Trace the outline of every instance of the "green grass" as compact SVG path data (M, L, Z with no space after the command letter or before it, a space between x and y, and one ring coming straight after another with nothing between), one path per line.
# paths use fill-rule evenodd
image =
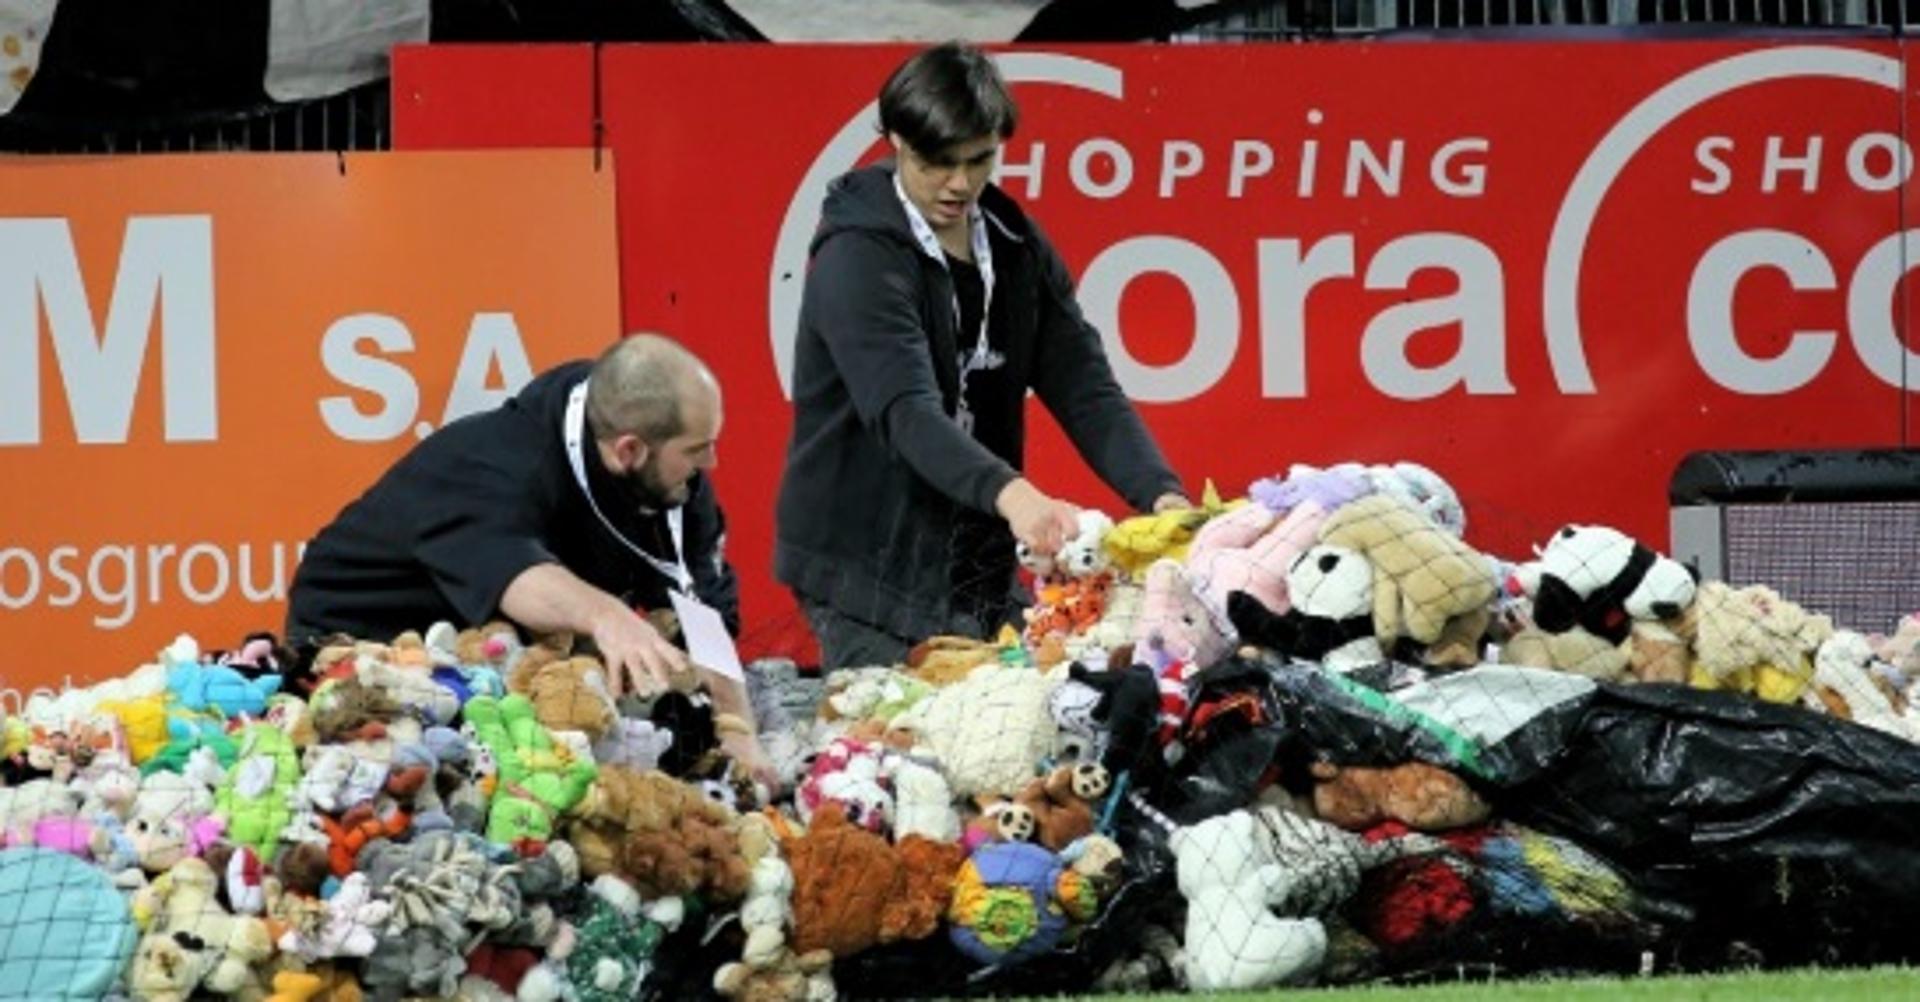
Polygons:
M1269 1000L1292 1002L1622 1002L1876 1002L1920 999L1920 968L1877 968L1852 970L1811 970L1702 976L1607 979L1494 981L1469 980L1416 987L1359 987L1324 989L1292 989L1263 992L1207 995L1133 995L1081 996L1087 1002L1115 1002L1138 999L1198 999L1238 1002Z

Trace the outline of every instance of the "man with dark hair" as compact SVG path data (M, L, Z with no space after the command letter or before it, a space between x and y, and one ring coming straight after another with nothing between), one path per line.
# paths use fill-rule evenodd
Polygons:
M797 594L820 641L824 667L891 663L919 638L942 633L985 634L1015 616L1014 540L1050 554L1076 529L1077 506L1045 494L1022 475L1025 396L1031 388L1060 422L1085 461L1134 507L1158 510L1187 504L1180 483L1115 380L1097 332L1082 319L1066 268L1039 227L990 179L1002 143L1017 127L1018 111L990 57L967 45L951 43L924 50L896 69L879 94L880 127L898 156L836 179L826 198L803 294L794 369L795 422L777 508L775 575Z
M421 442L310 541L289 592L289 641L307 645L336 633L383 641L444 619L462 627L501 617L536 635L566 630L590 640L605 663L615 696L629 689L644 696L663 690L670 672L687 666L686 656L634 610L671 608L670 591L693 596L719 612L729 632L739 632L737 578L724 556L725 521L706 472L714 467L722 419L721 392L710 370L682 346L662 336L642 334L624 338L594 362L568 362L537 377L500 408L453 421ZM708 672L715 708L753 721L742 680ZM765 763L750 739L734 752L752 767Z

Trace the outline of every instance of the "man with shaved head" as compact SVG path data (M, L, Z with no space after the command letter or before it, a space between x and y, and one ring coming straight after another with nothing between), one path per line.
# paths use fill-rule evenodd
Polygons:
M624 339L593 362L571 362L541 374L498 409L455 420L424 440L310 542L292 583L287 631L291 643L310 645L336 633L380 641L445 620L462 627L505 617L532 635L566 631L590 640L606 663L613 692L651 695L664 688L669 672L686 666L687 658L635 609L672 609L671 593L695 597L718 612L730 633L739 632L737 579L723 552L725 522L706 471L713 469L722 421L721 390L708 367L678 343L662 336L641 333ZM716 709L753 721L742 680L708 671ZM764 770L764 759L749 735L734 737L732 751L748 765Z

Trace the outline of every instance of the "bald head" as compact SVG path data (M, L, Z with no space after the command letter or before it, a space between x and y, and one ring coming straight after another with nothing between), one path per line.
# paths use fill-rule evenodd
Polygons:
M603 353L593 367L586 405L588 422L596 440L634 433L647 443L659 443L680 435L686 428L688 405L700 408L718 401L718 382L704 363L676 341L657 334L643 333L626 337Z

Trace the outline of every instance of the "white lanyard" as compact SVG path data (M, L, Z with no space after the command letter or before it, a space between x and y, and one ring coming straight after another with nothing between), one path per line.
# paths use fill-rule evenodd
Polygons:
M589 485L584 454L585 406L589 381L584 380L571 391L563 423L563 438L574 475L590 506L610 533L672 582L676 589L691 595L692 577L686 565L684 552L682 506L667 509L666 516L677 562L670 563L647 552L623 535L600 510Z
M970 356L960 361L957 421L971 435L974 419L967 398L968 381L973 372L988 369L990 362L988 324L995 281L991 251L982 211L976 202L968 205L968 225L974 263L982 278L983 292L980 327L976 344ZM906 194L897 169L893 177L895 191L907 216L911 230L924 251L944 269L948 269L946 255L930 225ZM963 321L957 284L955 284L953 303L956 330Z

